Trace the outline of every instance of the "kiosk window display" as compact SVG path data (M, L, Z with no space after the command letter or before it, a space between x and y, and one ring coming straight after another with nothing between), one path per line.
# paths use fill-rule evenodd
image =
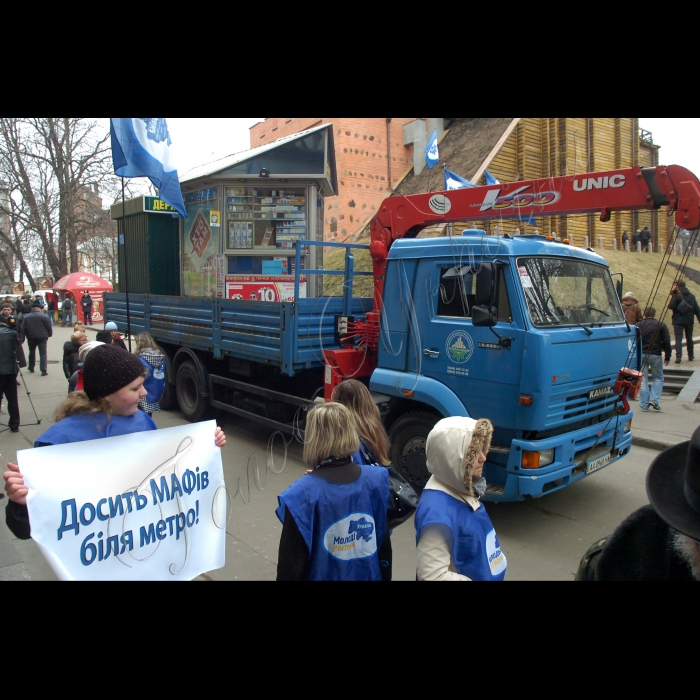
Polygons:
M181 182L188 219L181 224L182 240L181 252L183 290L186 295L267 301L284 301L293 296L297 246L299 241L323 239L324 198L337 193L332 124L326 124L194 169ZM300 265L302 269L320 269L323 265L323 247L305 245L301 251ZM322 276L312 275L300 283L300 296L319 296L322 292Z

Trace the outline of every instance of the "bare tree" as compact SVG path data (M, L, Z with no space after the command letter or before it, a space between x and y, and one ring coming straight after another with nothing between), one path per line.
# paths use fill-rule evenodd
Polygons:
M85 207L79 206L81 188L90 183L100 183L110 176L111 161L108 137L97 120L81 118L0 118L0 177L7 181L11 202L9 214L12 232L3 232L1 239L12 251L24 271L28 274L26 259L23 265L23 237L28 235L39 243L51 273L57 279L71 272L78 271L78 246L85 227L80 226Z

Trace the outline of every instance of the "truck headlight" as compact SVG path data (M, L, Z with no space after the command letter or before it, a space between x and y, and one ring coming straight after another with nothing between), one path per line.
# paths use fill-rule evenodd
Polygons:
M522 467L525 469L537 469L551 464L554 460L554 448L540 451L523 451L522 462Z
M632 425L632 419L630 419L625 423L624 428L624 432L627 433L631 431Z

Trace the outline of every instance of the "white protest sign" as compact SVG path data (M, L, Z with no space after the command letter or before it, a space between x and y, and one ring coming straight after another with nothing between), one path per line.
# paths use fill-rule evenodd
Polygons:
M64 580L189 580L204 572L223 567L225 560L226 495L220 449L214 444L215 420L200 423L109 438L37 448L18 452L18 463L29 491L27 499L32 535L58 577Z

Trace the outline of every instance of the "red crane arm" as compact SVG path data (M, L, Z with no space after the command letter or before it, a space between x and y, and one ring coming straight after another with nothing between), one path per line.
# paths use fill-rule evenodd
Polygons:
M700 227L700 183L695 175L680 165L643 168L638 167L572 175L400 197L387 198L370 224L371 237L370 252L373 262L375 285L375 311L380 313L388 253L393 241L405 237L415 237L427 226L451 222L582 213L600 212L602 221L608 221L612 211L625 210L657 209L666 204L675 213L676 224L681 228L692 229Z

